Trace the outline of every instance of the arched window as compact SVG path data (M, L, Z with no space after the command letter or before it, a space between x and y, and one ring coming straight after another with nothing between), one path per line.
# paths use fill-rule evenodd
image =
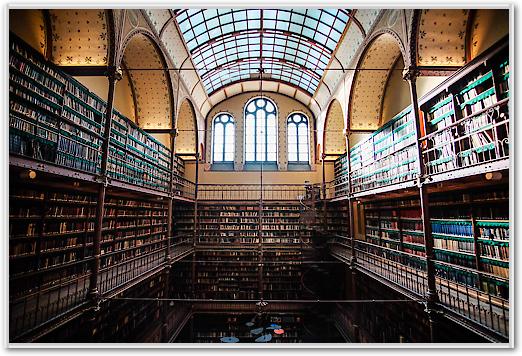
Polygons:
M309 143L308 120L304 114L300 113L293 113L288 117L287 122L288 157L288 162L309 163Z
M269 99L265 98L254 98L247 103L245 107L245 162L277 162L277 112L275 104Z
M227 113L218 113L213 120L213 162L234 162L235 133L235 123L233 117Z

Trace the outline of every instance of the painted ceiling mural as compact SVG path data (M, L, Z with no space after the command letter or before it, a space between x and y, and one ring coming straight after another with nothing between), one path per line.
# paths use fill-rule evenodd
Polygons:
M356 75L351 97L350 130L374 130L379 127L381 118L381 106L388 75L395 62L400 54L400 50L398 44L395 39L391 34L386 33L379 36L371 43L364 56L362 62Z
M171 108L168 79L165 71L161 70L164 66L155 47L149 38L142 34L137 34L131 40L127 46L123 59L128 72L134 86L137 109L137 120L140 126L146 129L155 129L170 128L171 124Z
M418 64L425 66L462 66L466 61L466 51L465 44L466 30L469 16L469 10L465 9L424 9L421 15L418 36Z
M341 154L346 152L346 146L344 134L344 117L342 109L340 103L335 99L331 104L328 110L326 118L325 136L324 143L324 153L329 154Z
M52 39L52 61L58 65L69 66L99 66L107 64L108 42L108 33L105 10L93 9L56 9L49 10L50 14Z
M176 149L176 153L193 154L196 152L196 127L195 120L194 111L191 104L188 99L184 99L178 111L178 115L176 125L178 132L176 139L175 145Z

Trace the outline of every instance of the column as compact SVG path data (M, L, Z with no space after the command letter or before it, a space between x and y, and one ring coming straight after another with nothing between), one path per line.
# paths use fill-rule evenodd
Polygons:
M108 89L108 97L105 115L104 136L104 140L102 146L102 152L101 169L100 174L97 178L98 188L98 194L96 210L95 231L93 242L93 260L88 297L91 302L91 309L92 314L89 317L92 323L89 338L94 334L96 313L99 309L100 299L100 292L98 288L100 265L100 247L102 236L104 209L105 199L108 182L107 169L109 150L110 135L112 120L112 115L116 82L122 78L122 73L121 69L111 65L107 69L107 78L109 82Z
M171 154L170 161L170 174L168 206L167 243L165 257L164 280L164 291L163 296L165 299L170 297L170 292L169 283L171 264L171 251L170 246L173 239L173 220L174 218L173 213L174 181L175 145L175 140L177 133L177 129L171 129L169 133L170 137L170 150ZM169 301L165 300L164 299L162 307L162 337L161 335L162 342L167 342L169 338L168 321L169 313Z
M416 86L416 80L419 75L418 69L412 65L403 69L403 79L407 81L409 85L412 106L412 110L414 114L416 133L417 153L417 184L419 191L422 223L423 225L425 246L427 267L427 280L428 290L425 297L426 312L428 316L430 327L430 342L437 342L437 315L436 304L438 300L436 289L435 273L433 249L433 240L431 226L429 207L429 196L427 191L425 166L423 162L422 149L422 144L419 140L422 136L421 124L419 113L418 100Z

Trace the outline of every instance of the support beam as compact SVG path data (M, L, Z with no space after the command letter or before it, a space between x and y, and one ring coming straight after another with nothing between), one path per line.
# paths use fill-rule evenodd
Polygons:
M416 80L419 75L419 71L414 67L406 67L403 72L403 78L408 82L409 86L413 113L415 122L416 136L417 167L418 173L417 183L419 190L422 224L424 233L424 242L426 254L427 272L427 284L428 290L425 297L426 301L426 312L428 316L430 328L430 338L431 342L437 342L438 317L435 305L438 301L436 286L433 247L433 240L431 228L429 205L429 197L425 180L426 178L425 166L423 162L422 148L422 144L420 140L424 128L419 116L419 110L416 84Z
M177 130L168 128L169 129L159 129L155 128L157 129L142 129L146 132L150 134L177 134ZM175 151L170 151L173 152Z
M173 241L173 206L174 194L173 190L174 186L174 171L175 157L174 152L175 146L176 130L170 130L170 150L171 154L170 161L170 176L169 187L168 210L168 223L167 228L166 251L165 255L164 284L164 298L170 298L169 292L170 290L169 286L170 272L172 262L171 257L171 245ZM168 311L168 302L164 300L162 307L163 311L162 316L162 341L167 342L169 338L168 331L168 323L167 319Z
M462 67L456 66L420 66L415 68L418 70L418 76L440 76L447 77L453 75L456 71L460 69Z
M121 72L116 67L112 66L107 68L106 74L109 82L108 91L108 97L105 115L104 136L104 140L102 146L102 154L100 174L97 179L99 184L96 211L96 217L94 229L95 231L93 241L93 260L88 297L92 304L92 313L90 317L93 322L95 319L96 313L99 309L100 297L100 292L98 288L98 283L100 267L101 246L103 223L105 199L108 182L107 172L108 162L110 136L112 121L112 116L114 97L116 82L121 79ZM91 337L94 332L94 325L91 325Z
M62 71L72 76L110 76L107 72L107 66L59 66L58 68Z

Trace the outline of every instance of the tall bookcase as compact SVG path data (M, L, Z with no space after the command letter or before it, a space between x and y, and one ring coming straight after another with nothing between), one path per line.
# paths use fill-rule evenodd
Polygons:
M23 340L35 331L79 315L87 307L93 266L96 211L98 200L98 186L95 182L100 175L107 103L46 59L14 35L10 33L9 70L9 117L10 193L9 230L10 340ZM100 269L97 280L100 295L122 291L132 282L163 270L167 252L168 198L172 171L174 196L190 196L191 188L184 178L184 161L176 156L171 168L171 151L114 109L109 136L108 167L108 185L103 208L103 222L100 245ZM149 312L141 311L130 319L136 320ZM27 169L35 170L32 177L26 177Z
M86 303L89 289L93 255L93 244L97 197L95 185L78 186L74 181L63 180L58 184L53 176L39 178L34 181L12 180L10 186L9 239L10 325L12 337L52 319ZM100 272L98 282L98 288L102 294L121 288L128 282L161 266L165 262L168 218L166 200L161 197L123 194L117 191L109 191L105 206L101 245Z
M9 65L9 146L10 154L56 165L95 175L100 174L101 162L101 148L104 138L106 103L76 80L63 72L18 38L11 33L10 38ZM169 191L170 170L170 150L150 135L146 133L115 109L113 115L109 143L108 174L111 179L154 190L165 192ZM177 195L184 195L184 161L175 156L174 175L174 187Z

